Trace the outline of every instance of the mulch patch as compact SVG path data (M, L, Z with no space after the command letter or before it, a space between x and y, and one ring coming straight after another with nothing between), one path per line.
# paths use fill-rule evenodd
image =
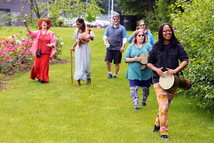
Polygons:
M27 63L25 64L24 64L20 67L18 67L15 69L14 70L12 73L8 73L4 74L4 76L3 80L0 81L0 93L7 85L7 81L14 77L15 73L19 72L24 73L30 71L33 66L33 64L29 64ZM63 59L55 59L50 61L50 65L63 64L64 64L68 62L70 61Z

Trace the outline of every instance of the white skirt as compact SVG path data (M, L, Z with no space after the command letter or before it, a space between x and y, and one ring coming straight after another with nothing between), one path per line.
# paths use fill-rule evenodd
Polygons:
M85 80L91 77L90 64L91 54L90 47L88 43L84 44L82 44L79 48L79 45L76 46L75 53L75 67L74 80Z

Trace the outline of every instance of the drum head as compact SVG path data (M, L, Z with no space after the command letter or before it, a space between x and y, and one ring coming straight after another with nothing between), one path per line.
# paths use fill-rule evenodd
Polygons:
M139 61L143 64L147 64L147 59L149 55L148 53L144 53L140 55L141 60Z
M175 79L174 75L172 75L170 76L164 73L164 76L159 78L159 82L161 87L166 90L167 90L173 87Z

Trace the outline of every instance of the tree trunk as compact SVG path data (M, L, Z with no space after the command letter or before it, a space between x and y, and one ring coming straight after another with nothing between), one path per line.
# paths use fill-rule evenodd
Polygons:
M147 1L148 5L148 11L150 12L154 11L154 8L153 7L155 3L155 0L149 0Z

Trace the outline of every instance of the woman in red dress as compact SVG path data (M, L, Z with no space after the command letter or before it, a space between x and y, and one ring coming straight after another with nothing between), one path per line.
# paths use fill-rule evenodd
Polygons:
M49 30L51 26L51 20L49 19L40 19L38 22L39 30L34 31L30 31L27 27L27 31L31 34L30 35L35 37L35 39L32 46L31 51L35 56L34 61L34 65L31 71L31 73L30 78L34 80L37 79L41 82L44 83L48 83L49 81L49 74L48 76L49 69L49 65L50 57L51 57L55 54L56 50L56 45L55 36L53 32Z

